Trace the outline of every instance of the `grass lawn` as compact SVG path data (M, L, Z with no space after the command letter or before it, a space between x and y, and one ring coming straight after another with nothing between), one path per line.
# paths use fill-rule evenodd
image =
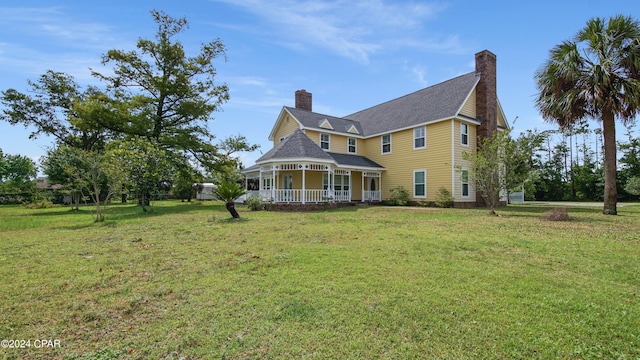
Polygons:
M497 210L503 217L491 217L485 209L454 209L355 207L306 213L251 212L238 205L242 220L231 220L222 203L184 203L168 201L155 203L150 215L131 205L110 207L105 224L93 224L89 207L76 213L65 208L37 209L0 205L0 340L31 340L31 348L0 348L1 359L214 359L400 359L423 358L456 359L640 359L640 206L619 207L619 216L602 216L600 208L569 208L570 222L553 222L540 219L549 206L511 206ZM59 346L49 347L35 339L59 340Z

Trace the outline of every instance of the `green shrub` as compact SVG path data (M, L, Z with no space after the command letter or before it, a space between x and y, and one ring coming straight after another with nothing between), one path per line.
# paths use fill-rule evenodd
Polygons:
M436 207L443 208L449 208L454 206L454 199L450 191L444 187L440 187L438 191L438 195L435 202Z
M625 191L631 194L636 195L640 195L640 177L633 177L629 178L624 188Z
M259 195L250 195L245 201L245 203L250 210L253 211L260 211L265 209L265 205Z
M390 190L391 194L389 201L391 205L402 206L406 205L407 204L409 199L409 195L408 191L401 186L399 186Z

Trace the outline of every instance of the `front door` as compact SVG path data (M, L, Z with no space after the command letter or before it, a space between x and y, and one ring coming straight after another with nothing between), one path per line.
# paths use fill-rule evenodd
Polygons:
M282 184L282 188L288 190L294 189L293 188L293 175L291 174L284 174L283 177Z
M282 182L283 196L283 200L288 202L293 200L293 196L293 191L292 193L293 185L293 175L291 174L284 174L282 178Z

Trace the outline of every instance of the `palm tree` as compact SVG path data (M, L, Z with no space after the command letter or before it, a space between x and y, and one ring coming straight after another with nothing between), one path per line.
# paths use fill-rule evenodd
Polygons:
M550 51L550 58L535 74L539 94L536 100L536 104L545 120L556 123L561 127L568 127L584 119L593 118L602 121L604 141L605 185L603 214L617 215L616 160L616 142L615 121L616 117L625 124L632 120L640 111L640 26L637 20L630 17L619 15L608 19L594 18L587 21L586 26L575 35L573 39L559 44Z
M232 217L237 219L241 218L235 208L234 200L246 193L244 189L240 184L233 182L220 182L217 186L213 192L216 197L220 200L224 200L226 208L232 216Z

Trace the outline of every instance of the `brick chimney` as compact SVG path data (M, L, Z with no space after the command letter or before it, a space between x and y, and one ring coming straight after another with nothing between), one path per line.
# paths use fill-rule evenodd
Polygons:
M480 80L476 88L476 116L481 119L482 123L477 130L477 135L478 139L485 137L491 137L497 129L497 93L496 70L496 55L487 50L484 50L475 54L476 72L480 73Z
M295 108L310 111L312 111L312 94L303 89L301 90L297 90L295 93Z

